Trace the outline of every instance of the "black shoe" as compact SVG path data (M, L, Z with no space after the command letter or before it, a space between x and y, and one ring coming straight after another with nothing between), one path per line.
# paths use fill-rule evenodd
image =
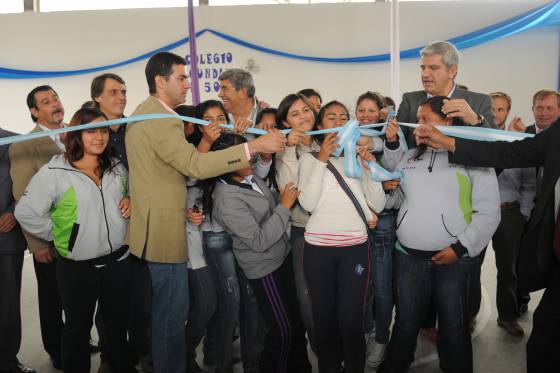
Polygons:
M95 354L100 352L100 349L98 344L90 338L89 343L89 350L90 354Z
M54 368L58 370L62 370L62 363L60 359L58 359L51 357L51 362Z

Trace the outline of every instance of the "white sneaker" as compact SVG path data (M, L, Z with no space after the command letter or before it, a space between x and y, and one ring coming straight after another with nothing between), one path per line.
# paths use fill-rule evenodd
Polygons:
M380 366L384 359L387 346L387 344L382 344L374 342L368 352L367 357L367 365L371 368L376 369Z

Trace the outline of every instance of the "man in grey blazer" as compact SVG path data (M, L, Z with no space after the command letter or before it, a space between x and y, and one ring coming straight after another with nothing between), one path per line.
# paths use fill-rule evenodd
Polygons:
M0 300L0 329L2 333L0 340L0 372L23 372L32 373L36 371L22 365L17 358L21 342L21 326L20 297L23 261L26 244L23 234L14 216L15 201L12 194L12 180L10 174L10 163L8 151L8 145L1 145L0 150ZM18 135L0 128L0 138Z
M441 41L431 43L421 51L421 79L424 90L404 93L398 111L397 118L399 122L417 123L417 112L421 102L432 96L446 96L451 98L443 107L444 112L450 117L458 117L467 125L479 126L495 128L495 122L492 110L492 102L489 95L470 91L458 87L455 81L458 72L459 60L459 52L453 44ZM402 128L409 147L417 147L412 133L412 129Z

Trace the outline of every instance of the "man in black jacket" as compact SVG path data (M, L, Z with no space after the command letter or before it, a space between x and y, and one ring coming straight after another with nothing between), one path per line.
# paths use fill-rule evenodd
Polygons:
M449 151L450 162L473 166L506 168L525 167L543 167L543 175L538 197L533 214L526 227L518 267L521 271L519 281L528 289L532 291L542 288L547 288L534 314L532 332L527 345L527 359L528 373L560 372L560 359L558 355L560 348L560 221L559 216L560 194L560 126L552 126L544 133L537 134L535 137L513 142L484 142L450 138L440 133L433 125L423 125L415 130L416 139L419 144L423 143L435 148L443 148Z

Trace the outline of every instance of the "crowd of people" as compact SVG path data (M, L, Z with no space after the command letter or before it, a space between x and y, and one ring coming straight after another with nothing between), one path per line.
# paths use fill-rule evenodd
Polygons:
M32 252L37 282L42 343L55 368L70 373L89 373L92 353L100 352L100 373L119 372L202 373L198 360L217 373L231 373L238 361L233 352L234 341L239 337L243 372L312 372L309 354L316 354L319 372L406 372L413 361L419 332L437 345L440 369L445 372L473 372L472 333L481 300L480 271L490 241L496 257L498 325L514 339L525 335L517 320L527 309L531 291L547 288L534 316L534 327L526 349L529 373L560 371L556 355L560 348L560 230L558 226L560 137L560 96L557 91L542 89L533 96L534 125L526 127L518 116L507 122L513 104L507 92L477 93L457 83L459 52L449 42L433 42L420 52L422 90L405 93L397 109L392 99L370 90L358 96L353 113L342 101L325 101L315 88L287 94L276 107L258 100L252 75L237 67L221 73L219 97L193 106L184 104L190 86L184 58L165 51L151 56L144 70L150 94L131 114L176 114L208 121L208 126L169 117L56 134L0 147L0 372L35 372L17 359L21 341L20 295L24 250ZM52 86L44 85L30 90L26 102L37 132L123 118L127 102L126 83L119 75L108 73L93 78L90 97L66 125L61 98ZM357 158L362 170L360 178L345 174L345 154L334 156L340 151L336 132L310 136L307 131L337 129L354 117L361 125L386 122L391 110L397 111L382 137L361 136L357 141ZM513 143L481 143L442 136L435 125L484 127L533 133L537 136ZM403 177L381 183L370 177L369 164L373 161ZM258 137L247 131L255 126L269 133ZM421 124L415 131L398 122ZM94 323L100 342L91 338ZM16 135L0 128L0 137ZM203 356L197 359L197 347L202 343Z

